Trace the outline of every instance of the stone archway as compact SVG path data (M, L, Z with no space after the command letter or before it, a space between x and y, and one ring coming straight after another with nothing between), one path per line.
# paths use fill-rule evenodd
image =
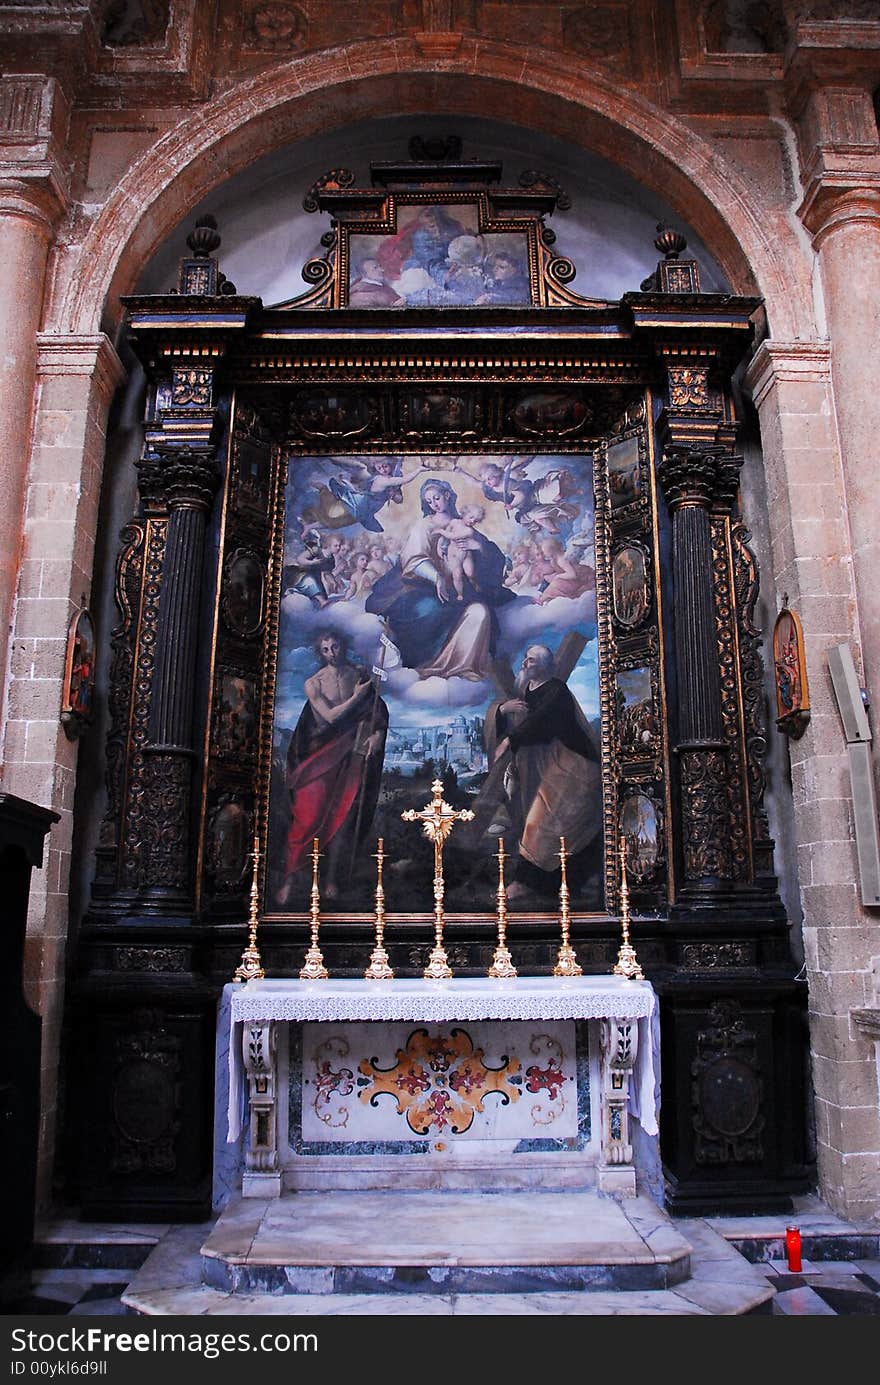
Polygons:
M710 247L736 292L762 294L774 336L789 341L813 335L809 274L795 230L781 217L769 226L743 172L722 159L717 148L699 132L579 62L535 49L526 64L520 51L508 43L466 42L440 69L417 48L391 40L351 45L294 61L242 83L198 112L190 113L131 167L76 251L61 265L50 315L52 329L80 334L118 326L120 295L131 291L143 263L200 198L268 151L332 126L389 113L455 112L503 119L558 136L603 155L652 189L663 192Z

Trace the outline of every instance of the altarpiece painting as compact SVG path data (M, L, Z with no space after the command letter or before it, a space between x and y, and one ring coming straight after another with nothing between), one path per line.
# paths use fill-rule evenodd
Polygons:
M319 836L324 851L323 896L344 910L362 910L369 901L375 872L371 843L381 835L390 858L388 908L400 913L428 911L430 848L400 822L400 811L427 796L432 779L440 776L449 802L476 810L474 828L460 830L449 845L447 899L451 912L491 911L495 888L492 855L501 836L515 863L510 893L512 909L552 910L559 888L558 838L565 835L570 853L569 880L578 909L595 912L603 903L598 629L592 457L582 454L439 454L291 457L286 485L269 819L269 907L303 909L309 895L311 838ZM536 667L548 678L540 699L524 692Z

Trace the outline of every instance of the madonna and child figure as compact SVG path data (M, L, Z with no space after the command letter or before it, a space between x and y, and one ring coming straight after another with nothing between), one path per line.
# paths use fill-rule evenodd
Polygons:
M456 458L411 454L400 457L292 458L286 498L287 525L275 703L273 780L270 805L270 891L279 910L300 907L307 894L312 837L322 841L322 894L355 911L370 907L374 882L369 844L380 834L385 839L389 909L430 911L430 863L421 859L422 844L401 834L400 816L441 777L448 802L478 810L474 825L450 841L446 902L451 912L493 909L492 868L500 832L517 863L507 882L513 909L550 908L558 888L558 839L565 835L571 853L573 902L579 908L601 907L601 787L596 745L599 707L591 459L552 455Z

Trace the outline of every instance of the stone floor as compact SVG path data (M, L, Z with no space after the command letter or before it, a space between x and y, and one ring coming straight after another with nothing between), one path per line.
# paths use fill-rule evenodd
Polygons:
M88 1316L153 1314L212 1315L474 1315L721 1315L758 1313L789 1316L880 1315L880 1231L875 1227L855 1227L835 1217L815 1198L799 1199L794 1213L786 1217L665 1218L647 1199L617 1201L597 1194L596 1260L613 1264L608 1240L623 1232L627 1240L617 1263L665 1266L667 1278L677 1278L684 1243L689 1247L689 1276L662 1288L550 1288L546 1283L521 1292L454 1291L438 1281L432 1291L410 1293L402 1283L390 1292L289 1292L260 1292L255 1281L233 1292L228 1281L219 1287L206 1283L204 1249L225 1252L227 1265L236 1263L228 1218L218 1239L216 1221L184 1226L90 1224L62 1218L39 1230L30 1293L2 1307L5 1315L65 1315ZM251 1264L278 1262L270 1242L279 1229L280 1206L254 1202L241 1215L257 1222L249 1246ZM521 1265L545 1260L562 1263L558 1225L546 1224L553 1255L546 1255L535 1242L545 1234L540 1224L505 1248ZM800 1274L790 1272L785 1258L784 1232L787 1221L800 1225L804 1249ZM474 1264L488 1256L473 1245L456 1259ZM583 1263L583 1255L568 1234L569 1264ZM414 1236L402 1258L410 1263L419 1247ZM504 1212L499 1200L492 1213ZM628 1202L631 1213L620 1220Z

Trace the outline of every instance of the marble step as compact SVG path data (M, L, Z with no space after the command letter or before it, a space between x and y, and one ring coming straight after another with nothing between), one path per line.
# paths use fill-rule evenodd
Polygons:
M597 1192L530 1194L368 1193L292 1194L273 1201L241 1200L230 1204L212 1228L172 1228L129 1285L122 1301L139 1314L369 1315L616 1314L704 1315L770 1312L773 1291L764 1276L703 1221L673 1222L649 1198L616 1199Z

